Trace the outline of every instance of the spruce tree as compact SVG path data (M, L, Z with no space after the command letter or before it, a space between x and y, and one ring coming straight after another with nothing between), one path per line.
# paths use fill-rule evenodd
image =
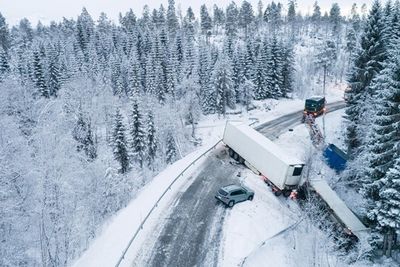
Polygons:
M97 149L96 144L95 137L92 131L92 128L90 120L85 117L81 111L78 116L78 119L74 128L72 132L73 138L78 142L77 146L77 150L78 152L83 151L87 157L89 161L90 161L94 160L97 156Z
M53 46L51 46L48 50L48 88L50 96L57 96L57 92L60 90L61 84L60 64L59 59L57 52Z
M388 171L384 178L379 181L381 187L379 193L379 199L372 213L378 224L377 229L386 237L384 238L383 251L384 255L391 257L394 243L400 232L400 162L400 154L397 154L396 160L393 167Z
M337 3L333 3L331 8L330 11L330 19L332 26L332 32L333 36L337 36L337 40L340 41L339 35L341 30L341 22L342 18L341 17L340 8L338 4Z
M131 153L130 157L133 162L138 163L141 169L145 160L146 144L145 140L146 136L143 123L143 119L139 109L138 101L135 97L132 101L132 108L130 118L130 127L129 131L130 135L130 141L129 145Z
M226 19L225 26L226 34L229 35L236 35L237 31L238 24L239 12L235 2L231 2L228 6L226 10Z
M200 13L201 25L201 29L203 34L208 34L212 27L212 20L208 12L206 5L202 5L201 8Z
M141 82L140 67L141 69L140 63L136 56L136 52L134 51L133 51L129 60L128 73L127 71L128 77L128 87L129 95L133 97L138 97L141 92Z
M247 112L248 111L251 103L254 98L255 87L254 83L248 80L246 80L240 85L239 89L238 98L239 103L246 107Z
M216 34L218 34L219 30L219 28L223 26L225 22L225 15L224 11L215 4L214 3L213 10L213 25L216 29Z
M0 47L2 50L7 51L9 48L11 44L11 40L10 35L6 21L3 15L0 12Z
M147 137L146 135L147 153L146 152L147 159L147 163L150 168L154 169L154 165L153 165L155 157L156 157L157 153L158 146L158 142L156 134L156 130L154 122L154 117L152 111L149 111L146 120L146 131Z
M214 113L216 109L215 104L215 94L212 90L212 86L210 85L211 77L212 66L211 53L208 47L202 43L199 49L199 61L198 66L200 90L200 99L202 110L204 114L210 114Z
M214 69L212 78L212 82L213 86L216 96L216 106L218 114L223 114L225 117L227 107L234 108L236 101L235 96L235 92L233 87L232 72L232 65L230 59L225 54L221 54L216 63Z
M353 67L348 79L349 89L346 93L346 116L347 122L346 137L348 148L348 152L351 157L354 157L356 152L362 143L362 136L360 132L360 121L365 100L367 99L368 93L367 89L373 78L383 69L382 64L386 58L385 46L383 36L384 26L381 20L381 7L378 1L375 1L371 9L361 40L361 46L354 58Z
M279 44L275 35L272 39L269 52L267 58L267 66L268 72L267 70L266 84L268 92L266 97L270 98L270 97L276 99L283 96L283 80L282 69L283 65L282 58L282 52Z
M264 46L261 46L258 55L255 67L254 78L253 76L254 95L256 100L266 99L269 95L267 91L268 91L267 85L268 71L266 63L267 61L267 57L266 59L267 54L265 52Z
M126 135L125 131L126 133L125 127L122 120L122 116L119 110L117 108L114 120L113 135L112 144L114 157L116 161L120 164L120 172L122 173L126 173L129 169L130 168L128 152L127 146Z
M295 68L295 59L293 49L291 45L286 45L285 47L282 43L282 50L283 48L282 54L282 58L283 62L282 67L282 79L283 77L282 86L282 96L284 97L288 97L288 93L289 93L293 92L294 76L296 71Z
M10 71L10 67L8 61L7 55L5 51L4 51L2 47L0 47L0 82L2 82L7 74Z
M249 2L245 1L243 1L242 4L239 14L239 26L244 29L246 34L247 34L248 28L254 20L254 14L252 6Z
M44 71L44 67L43 60L44 60L39 51L34 51L33 54L33 60L32 64L33 68L33 72L32 74L35 86L38 90L40 95L47 98L50 97L50 93L46 83Z
M386 176L389 169L394 166L396 158L399 152L400 136L400 127L399 129L400 115L400 53L393 54L393 58L373 81L371 85L372 90L377 92L374 96L374 113L371 125L372 131L367 140L363 153L367 159L368 164L363 168L360 176L363 181L366 196L373 201L379 200L380 189L378 181Z
M168 29L171 34L175 34L178 28L178 20L176 15L175 6L175 1L173 0L168 0L167 20Z
M177 157L177 149L176 145L175 140L171 131L168 131L167 135L166 136L166 163L169 164L170 164L176 161Z
M94 34L94 22L90 15L86 9L87 8L83 8L81 13L78 17L76 24L77 34L77 39L80 47L84 54L86 55L87 50L88 46L89 43Z

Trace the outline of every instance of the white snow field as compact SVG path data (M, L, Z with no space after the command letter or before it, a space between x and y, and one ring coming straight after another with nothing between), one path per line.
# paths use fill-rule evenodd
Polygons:
M225 118L219 118L215 116L209 116L198 124L197 135L208 142L197 150L170 166L158 175L137 194L136 198L131 201L128 206L120 211L108 221L80 258L72 265L76 267L103 266L114 266L118 261L124 250L143 219L176 176L200 155L206 151L222 137L226 119L246 121L249 123L253 122L257 125L289 113L302 110L304 106L304 100L270 100L256 102L257 109L237 115L229 115ZM295 205L289 204L275 197L261 180L253 179L248 179L249 186L255 190L257 196L253 203L244 203L234 208L227 220L227 231L226 240L234 239L237 247L231 249L238 252L228 260L230 254L229 243L224 250L223 266L233 266L229 263L238 263L253 250L266 238L295 223L300 215ZM189 169L174 185L151 215L128 251L126 257L122 262L121 266L129 266L130 260L134 259L140 245L146 238L146 233L155 225L157 218L173 199L182 187L191 182L190 178L206 157L202 157L194 167ZM278 142L284 139L288 140L284 148L300 153L302 147L309 143L306 129L298 130L305 126L300 126L288 135L284 135ZM327 102L342 100L343 94L343 89L327 88ZM246 231L246 239L242 240L240 230ZM298 136L297 143L292 140L293 136ZM268 224L264 228L260 223ZM287 209L286 205L290 205L291 209ZM246 205L252 208L245 209ZM295 143L300 149L296 149ZM247 227L241 227L243 223ZM249 231L254 234L249 235Z

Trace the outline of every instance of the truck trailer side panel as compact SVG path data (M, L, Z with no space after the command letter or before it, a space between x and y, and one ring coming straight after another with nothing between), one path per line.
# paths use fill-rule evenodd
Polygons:
M224 133L223 142L227 145L247 161L271 181L276 186L282 190L286 188L289 185L295 186L299 184L301 175L296 176L292 176L295 166L302 167L304 163L287 155L275 144L267 138L252 128L242 123L237 123L227 122Z
M362 232L368 230L364 225L354 214L332 189L330 187L325 180L311 180L311 185L320 196L328 205L336 215L343 224L357 236Z

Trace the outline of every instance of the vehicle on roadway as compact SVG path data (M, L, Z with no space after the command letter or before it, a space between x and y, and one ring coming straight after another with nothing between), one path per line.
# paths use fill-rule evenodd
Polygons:
M220 188L217 192L215 196L216 199L220 201L226 205L230 207L232 207L237 203L242 202L248 200L253 200L254 196L254 191L244 186L232 184Z
M274 193L278 196L283 193L287 198L291 194L292 190L297 188L301 181L302 174L305 163L297 158L283 152L282 149L270 140L249 126L243 123L228 122L226 124L223 141L229 149L229 155L239 162L244 164L254 171L262 174L266 183L271 186Z
M304 123L307 116L308 115L312 115L314 118L319 116L326 112L326 101L325 97L321 96L314 96L305 100L305 107L303 113L302 122Z

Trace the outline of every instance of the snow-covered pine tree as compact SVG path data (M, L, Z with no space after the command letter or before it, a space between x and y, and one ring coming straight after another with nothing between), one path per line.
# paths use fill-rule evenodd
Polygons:
M236 99L235 98L235 93L233 85L232 74L232 64L228 56L222 53L221 53L214 67L212 78L212 82L213 88L216 94L216 103L217 113L225 116L227 107L235 108Z
M248 80L252 80L254 75L254 67L255 63L254 48L253 40L251 38L247 38L246 40L245 47L244 70L244 74L246 79Z
M329 15L330 21L332 25L332 36L335 37L338 42L340 42L340 38L341 26L342 26L341 21L342 20L340 7L339 6L337 3L333 3L331 7Z
M5 76L6 76L10 69L6 52L4 51L2 47L0 47L0 82L2 82L3 81Z
M132 9L130 9L123 17L121 13L119 15L119 21L125 31L131 33L134 31L134 28L136 24L136 17Z
M166 159L165 159L167 164L170 164L176 161L177 157L177 149L175 140L173 135L171 131L168 131L167 135L166 136Z
M264 14L264 21L268 23L273 31L277 31L281 25L282 23L282 7L281 3L276 4L274 1L270 4L268 4Z
M172 96L176 95L175 94L176 88L178 81L178 61L177 57L176 52L171 46L168 51L168 55L166 60L166 92Z
M85 56L86 56L87 48L90 41L94 33L94 22L90 15L86 9L87 8L83 8L81 13L78 17L76 24L77 35L77 39L80 47Z
M258 100L265 99L269 96L269 92L268 94L269 89L267 85L268 74L269 72L267 68L267 55L265 50L264 45L260 46L257 59L255 64L255 68L252 83L253 81L254 91L254 97Z
M289 0L288 4L288 8L287 19L290 29L290 39L293 41L295 37L296 31L296 4L295 0Z
M364 191L367 198L372 204L373 208L377 209L376 203L380 198L382 184L380 180L385 179L389 169L395 165L396 157L399 157L400 131L400 53L398 52L395 54L390 54L393 58L373 81L371 84L372 91L378 92L374 95L374 114L371 125L372 131L368 138L363 152L364 156L367 160L368 164L361 167L361 178L363 182Z
M231 2L228 6L226 10L226 14L225 29L227 35L236 35L237 31L238 24L239 12L235 2Z
M283 81L282 84L282 96L284 97L288 97L288 93L289 93L293 92L294 76L296 71L295 66L295 58L292 46L287 44L286 46L281 43L282 47L282 61L283 59L282 70Z
M195 25L196 19L193 11L191 7L190 6L187 10L186 14L183 21L183 28L185 35L186 38L185 39L190 42L194 41L195 35Z
M131 55L129 59L128 72L127 70L128 78L127 76L128 84L128 88L129 96L132 97L138 97L141 92L142 94L141 85L141 80L140 82L141 77L140 72L141 68L140 63L136 55L136 50L132 50Z
M276 99L283 96L283 81L282 68L283 64L282 59L282 52L277 39L274 35L271 41L269 51L267 58L267 70L266 84L268 92L268 95L265 96L269 98L271 97Z
M154 119L153 112L149 111L147 115L146 122L145 124L147 129L146 128L147 139L146 137L147 151L146 155L147 157L147 162L148 166L152 169L154 169L154 159L156 158L158 146L158 142L156 132L156 128L154 123Z
M247 111L249 110L251 103L252 102L254 98L255 86L253 82L248 80L245 80L239 87L238 97L238 101L241 105L245 106Z
M6 21L3 15L0 12L0 47L5 51L7 51L9 48L11 43L10 40L10 35Z
M241 46L237 46L233 53L232 60L233 80L235 93L237 101L239 101L239 88L245 81L246 80L244 72L245 68L244 67L244 58L245 58L243 50Z
M178 23L178 19L176 15L175 6L175 1L173 0L168 0L167 20L168 29L171 34L175 34L175 33L177 30L179 25Z
M225 14L223 10L224 9L219 8L216 4L214 4L213 9L213 25L215 28L216 34L220 33L219 32L219 28L223 26L225 22Z
M386 175L379 182L380 186L379 195L380 199L376 202L376 206L373 211L374 217L376 218L378 225L378 229L385 237L382 249L384 255L391 257L397 238L400 234L400 163L400 152L396 156L396 160L393 167L389 169Z
M50 95L49 90L46 83L44 71L44 62L43 64L44 59L38 50L34 50L36 51L33 51L32 62L32 75L35 86L37 89L39 93L39 95L47 98L51 96Z
M51 45L48 49L47 53L48 57L48 77L47 81L49 93L50 96L57 96L57 92L60 90L61 86L61 78L59 61L59 57L57 52L54 46Z
M132 98L132 108L130 118L130 124L129 128L130 138L129 137L130 158L133 163L139 164L139 167L142 168L145 161L146 153L146 140L145 128L143 124L143 120L142 115L139 109L139 106L137 98Z
M249 26L253 23L254 19L254 14L252 6L248 1L243 1L239 13L239 25L245 32L246 37L247 35Z
M124 127L122 116L119 109L117 109L115 114L113 132L112 143L114 159L120 164L120 170L118 170L122 173L126 173L130 168L128 152L127 146L125 125Z
M369 14L361 40L361 44L360 48L354 56L353 67L349 75L348 84L349 82L349 90L346 91L346 117L347 121L346 140L350 157L355 157L356 152L362 143L362 135L360 135L360 119L366 98L368 94L367 89L373 78L383 69L382 64L386 57L384 39L384 26L381 20L381 7L379 1L374 1L373 5Z
M72 132L73 138L78 142L77 149L78 152L83 151L87 157L89 161L90 161L94 160L97 156L97 148L96 139L92 131L91 121L84 116L82 112L80 112L78 116L78 119L74 128Z
M200 101L202 108L203 114L211 114L216 112L216 106L215 93L212 88L210 84L211 78L212 65L211 54L210 50L203 42L199 48L199 61L198 66L200 90Z
M326 78L329 73L329 72L337 59L337 49L334 41L332 40L326 40L320 45L316 55L315 56L315 63L319 68L323 70L323 86L325 89L326 83Z
M212 27L212 20L208 12L207 8L205 4L204 3L201 7L200 13L201 25L201 30L203 34L208 34Z

